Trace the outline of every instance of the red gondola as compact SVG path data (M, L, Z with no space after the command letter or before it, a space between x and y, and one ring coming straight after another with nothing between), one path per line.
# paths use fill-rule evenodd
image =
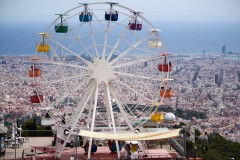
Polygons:
M135 18L133 19L129 22L129 29L131 30L135 30L140 31L142 28L142 23L141 23Z
M170 54L163 54L164 58L164 62L163 63L158 65L158 70L161 72L168 72L172 71L172 64L170 61L168 64L166 56Z
M43 95L34 95L30 97L30 101L33 103L39 103L43 101Z

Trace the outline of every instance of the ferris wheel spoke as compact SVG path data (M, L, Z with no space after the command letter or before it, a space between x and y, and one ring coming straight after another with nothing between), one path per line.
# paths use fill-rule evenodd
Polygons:
M110 24L111 20L108 20L107 25L107 27L105 33L106 33L105 36L103 48L102 58L105 59L105 55L107 44L108 37L110 26ZM112 12L112 5L110 5L109 13L110 12Z
M110 19L107 24L107 28L105 32L106 32L104 42L102 54L102 59L105 59L105 55L107 44L108 36L110 24Z
M152 101L152 100L146 97L134 89L128 85L124 83L119 80L116 80L116 81L127 88L132 91L136 94L143 98L144 99L150 102Z
M114 98L115 99L120 111L124 118L124 119L132 132L134 132L134 128L132 123L130 121L127 115L122 106L123 106L121 102L117 96L113 88L112 89L112 85L110 83L110 87L109 87L112 94ZM146 153L145 149L141 143L140 141L140 148L144 153L145 155Z
M74 121L77 119L77 120L82 116L78 114L82 114L87 104L92 96L96 86L96 82L94 81L89 81L88 84L88 86L86 90L84 91L86 91L83 96L81 96L80 102L79 102L77 107L76 108L75 113L74 111L74 116L72 118L69 123L70 125L74 123L78 123Z
M86 74L81 74L83 75L76 75L68 77L55 80L51 81L48 81L44 83L40 83L39 85L41 86L53 84L62 82L70 80L77 78L82 78L86 76Z
M139 41L133 45L125 51L123 52L114 59L111 61L110 62L111 66L112 65L116 62L121 58L128 54L128 53L134 49L141 44L152 35L150 33L149 35Z
M52 47L50 47L52 51L54 54L54 56L56 56L59 62L62 62L58 55L57 56L56 49L55 51L51 45L50 46Z
M129 66L136 64L150 61L155 60L161 57L158 55L156 56L154 56L146 58L134 60L135 61L128 62L114 66L112 67L114 68L118 68L122 67Z
M94 49L95 49L96 57L99 58L99 55L96 42L93 32L92 24L93 23L89 22L90 29L91 31L90 32L92 37Z
M115 73L117 75L121 75L131 77L137 78L150 80L155 81L163 81L163 79L156 78L143 76L139 76L134 74L128 73L124 73L115 71L112 73Z
M91 58L93 61L93 58L90 52L87 48L79 37L81 36L79 35L77 36L73 29L70 27L71 32L72 32L75 37L75 39L78 40L76 41L80 43L80 44ZM82 25L82 23L80 23L80 28ZM80 32L79 33L80 35ZM88 61L87 60L87 62L88 62Z
M149 54L153 54L156 55L157 53L159 58L162 57L159 53L161 52L159 50L155 51L151 50L148 50L147 47L145 49L137 47L136 50L144 52Z
M111 51L107 58L107 61L109 61L114 53L115 53L116 50L119 46L122 40L129 29L127 27L121 35L120 35L118 40Z
M93 34L92 24L90 23L92 23L90 20L89 24L91 31L93 41L94 45L94 47L96 54L97 58L99 58L99 54L97 48L97 46L94 35ZM88 6L89 12L90 10L93 14L93 16L97 21L103 28L105 31L105 27L104 26L98 18L90 8ZM103 58L103 55L102 56Z
M117 95L112 87L111 83L109 86L110 92L111 92L114 99L115 99L119 109L125 120L127 124L131 130L131 131L135 131L134 130L133 126L127 116L125 111L124 110L122 106L123 106L121 102L117 96Z
M74 52L70 50L66 47L52 39L50 39L52 42L61 47L70 53L71 53L76 56L80 59L86 64L89 65L90 63L90 62L86 60Z
M82 66L78 65L65 63L61 62L49 61L41 61L41 63L46 64L51 64L61 66L70 67L74 68L87 70L87 67Z
M55 102L53 103L49 106L47 107L51 108L55 108L53 107L56 106L60 103L67 97L75 92L79 89L86 83L90 80L86 79L80 83L77 87L71 90L69 90L60 98Z

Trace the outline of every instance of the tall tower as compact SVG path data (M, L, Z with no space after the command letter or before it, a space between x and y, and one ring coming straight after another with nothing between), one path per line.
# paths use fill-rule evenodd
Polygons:
M206 50L203 50L203 58L206 58Z
M226 53L226 45L223 45L222 48L222 53Z
M215 74L214 80L215 84L218 84L219 80L218 82L218 74Z

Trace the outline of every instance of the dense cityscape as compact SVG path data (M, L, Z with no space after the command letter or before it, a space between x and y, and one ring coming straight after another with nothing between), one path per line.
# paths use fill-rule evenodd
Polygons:
M174 96L168 100L164 100L164 105L161 107L170 107L174 109L172 110L181 109L185 115L190 111L194 111L206 115L206 118L194 117L185 119L177 116L177 122L191 123L194 126L201 131L206 131L209 133L218 133L229 140L240 142L240 120L239 116L240 112L239 108L240 104L240 97L239 93L240 87L239 83L240 79L240 71L239 54L235 53L225 53L207 54L203 53L202 55L173 55L171 59L174 68L172 74L173 81L170 86L174 89ZM15 118L26 120L30 118L33 113L41 116L44 111L40 110L36 110L36 106L30 102L29 97L31 96L32 92L29 86L30 83L27 74L30 64L25 56L18 56L14 57L6 56L2 56L0 62L1 71L0 90L0 99L1 103L0 110L0 119L2 124L11 124Z

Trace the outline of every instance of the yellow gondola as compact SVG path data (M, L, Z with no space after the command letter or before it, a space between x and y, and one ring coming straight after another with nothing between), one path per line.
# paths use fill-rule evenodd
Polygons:
M150 116L151 121L156 122L154 123L159 123L163 122L164 118L164 113L162 112L157 112L153 114Z
M39 33L37 34L42 35L42 41L38 44L37 45L37 52L50 52L50 45L46 42L45 41L45 37L49 36L49 34L45 33Z

